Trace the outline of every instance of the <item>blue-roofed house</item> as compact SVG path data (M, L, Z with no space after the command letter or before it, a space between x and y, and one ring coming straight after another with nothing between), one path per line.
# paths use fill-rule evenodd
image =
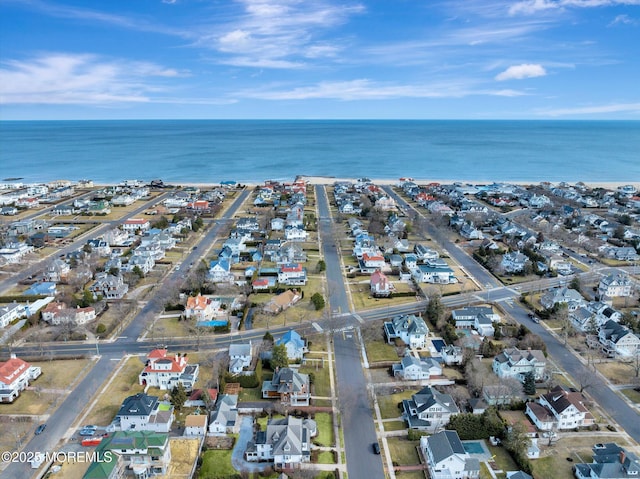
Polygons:
M57 295L56 283L52 282L39 282L34 284L22 294L26 295Z
M286 333L279 339L274 344L279 345L284 344L287 350L287 355L290 360L298 360L302 359L303 355L308 351L306 342L296 331L292 330Z
M208 274L208 279L214 283L227 282L233 282L233 275L231 272L230 262L225 259L219 259L214 261L211 261Z

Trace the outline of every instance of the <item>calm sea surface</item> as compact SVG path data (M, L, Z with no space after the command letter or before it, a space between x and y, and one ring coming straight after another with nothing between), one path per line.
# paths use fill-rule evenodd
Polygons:
M297 175L346 177L395 178L406 176L427 180L510 181L603 181L640 182L640 121L630 121L262 121L140 120L136 121L0 121L0 180L9 177L23 177L25 182L85 178L104 183L130 179L162 179L166 182L188 182L215 183L225 180L259 182L265 179L290 180Z

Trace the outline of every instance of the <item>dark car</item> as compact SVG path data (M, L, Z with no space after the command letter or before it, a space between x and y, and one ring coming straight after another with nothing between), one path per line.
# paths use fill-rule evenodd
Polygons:
M380 447L378 442L376 442L372 444L372 447L374 454L379 455L380 453Z
M35 431L35 435L39 435L45 430L46 426L46 424L40 424Z

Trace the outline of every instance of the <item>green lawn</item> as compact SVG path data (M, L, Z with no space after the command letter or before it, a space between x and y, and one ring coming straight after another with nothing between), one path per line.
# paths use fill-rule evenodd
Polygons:
M238 473L233 467L231 463L232 450L207 450L202 455L202 465L198 475L199 479L218 478L228 476L234 476Z
M304 366L299 369L300 373L307 374L313 373L314 377L313 386L313 396L331 397L331 392L329 372L329 364L325 363L327 367L315 369L317 368L312 365L308 366Z
M407 429L407 424L403 421L388 421L390 422L385 422L383 423L385 431L394 431Z
M246 402L259 401L263 400L261 386L256 388L242 388L239 395L238 402Z
M318 430L318 434L314 440L315 443L322 446L330 447L334 445L334 439L333 428L332 415L329 413L316 413L315 418Z
M494 459L498 468L504 471L513 471L519 469L513 460L511 456L504 447L500 447L488 445L490 451L493 456L495 456Z
M398 361L399 359L395 346L385 343L381 341L372 341L365 344L368 359L370 363L381 361Z
M420 464L420 459L416 448L420 441L409 441L408 439L401 437L389 437L387 440L388 448L394 464L401 465L411 465Z
M320 464L335 464L335 462L334 453L330 451L322 451L318 453L317 463Z
M405 399L410 399L412 395L417 391L415 390L406 390L400 393L393 394L386 396L378 396L378 406L379 404L382 419L390 419L400 417L403 411L398 407L398 403Z
M627 397L628 399L637 404L640 403L640 392L636 391L633 389L623 389L622 388L621 393Z

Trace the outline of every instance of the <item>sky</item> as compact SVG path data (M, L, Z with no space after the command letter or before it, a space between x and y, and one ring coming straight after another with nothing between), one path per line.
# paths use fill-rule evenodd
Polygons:
M107 0L0 0L0 120L133 119L580 119L640 120L640 0Z

